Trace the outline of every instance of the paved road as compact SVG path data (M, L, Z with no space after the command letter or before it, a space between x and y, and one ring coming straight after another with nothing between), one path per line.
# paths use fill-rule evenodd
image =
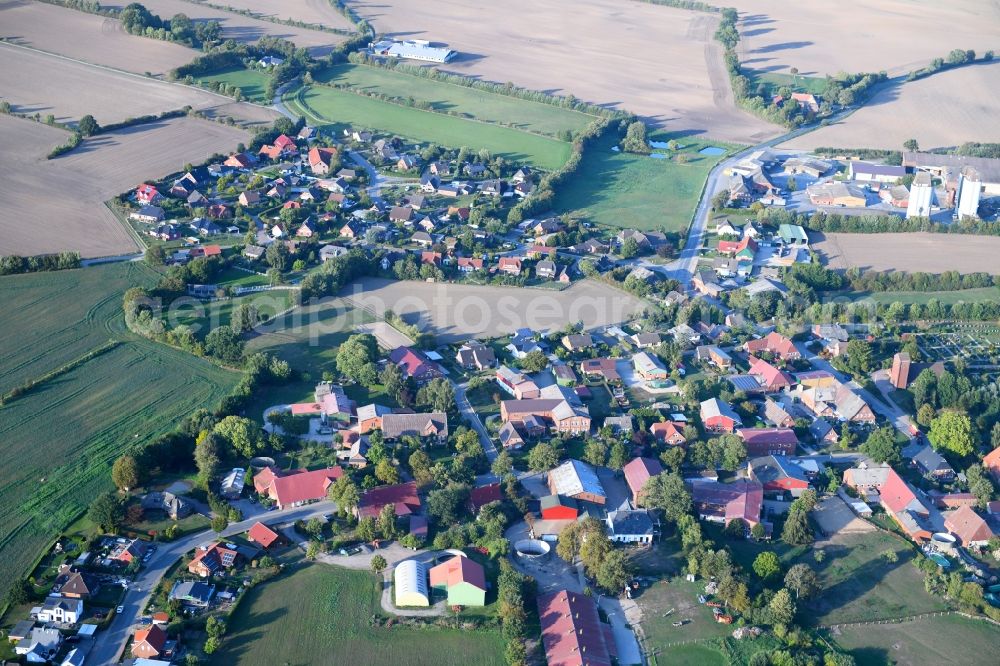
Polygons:
M402 183L412 183L417 182L413 179L390 176L386 176L378 172L375 168L363 155L356 151L348 151L348 156L359 166L365 170L368 176L369 183L366 190L371 200L375 203L381 206L389 205L381 196L381 188L387 185Z
M472 407L466 394L467 383L459 384L456 382L452 381L455 393L456 404L465 421L478 433L480 441L483 447L487 457L491 464L495 460L498 455L497 449L479 416ZM487 484L492 481L486 481Z
M202 544L245 532L258 520L270 523L277 522L292 522L299 519L305 520L317 516L331 513L336 510L335 502L323 501L311 505L270 512L264 517L252 518L230 525L220 536L210 529L172 542L159 543L157 550L130 586L122 603L123 613L115 617L107 629L97 633L94 648L86 661L93 664L112 664L117 662L136 623L150 599L151 595L168 569L187 552Z

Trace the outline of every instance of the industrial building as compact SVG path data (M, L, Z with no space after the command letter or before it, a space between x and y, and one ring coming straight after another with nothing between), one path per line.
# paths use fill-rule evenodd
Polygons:
M428 583L428 565L413 559L404 561L397 565L394 571L395 603L396 607L426 607L430 605L430 595Z
M957 219L970 218L978 218L978 212L983 186L979 173L974 167L965 167L959 175L957 191L957 205L955 213Z
M933 194L933 187L930 174L927 172L918 172L915 176L910 189L910 194L907 208L906 219L914 217L930 217Z

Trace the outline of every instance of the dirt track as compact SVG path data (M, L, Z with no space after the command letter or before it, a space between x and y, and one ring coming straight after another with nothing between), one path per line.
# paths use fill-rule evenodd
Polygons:
M1 0L0 5L0 36L14 43L88 62L141 74L149 72L155 75L162 75L174 68L192 61L200 53L179 44L127 34L116 20L28 0Z
M350 5L380 31L402 39L425 39L446 43L461 55L440 68L493 81L512 82L523 87L573 95L587 101L631 111L662 127L723 140L752 143L780 134L780 129L733 107L727 74L722 68L721 52L712 38L717 19L707 14L624 0L509 0L500 4L465 0L431 3L406 0L358 0Z
M1000 253L1000 237L929 233L894 233L872 234L828 233L821 241L813 243L812 248L821 254L830 268L841 269L856 267L866 270L941 273L947 271L957 271L961 273L982 272L1000 275L1000 262L996 261Z
M135 251L135 242L103 204L105 200L140 183L143 179L157 177L181 169L185 163L201 161L213 153L230 150L249 137L248 132L207 121L183 118L130 128L85 141L79 149L54 160L46 160L45 156L51 148L66 140L67 132L34 122L0 115L0 135L5 136L5 146L0 159L0 199L4 204L4 213L0 218L0 254L34 254L73 250L86 257L113 255Z

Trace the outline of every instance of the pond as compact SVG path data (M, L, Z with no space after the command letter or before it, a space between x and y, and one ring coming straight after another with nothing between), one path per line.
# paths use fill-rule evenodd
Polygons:
M727 152L724 148L713 146L707 146L697 152L702 155L717 156L725 154Z

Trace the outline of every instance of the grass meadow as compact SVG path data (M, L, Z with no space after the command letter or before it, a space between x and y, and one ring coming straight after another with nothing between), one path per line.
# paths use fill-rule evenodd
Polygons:
M344 128L359 127L396 135L415 142L428 142L450 147L467 147L474 150L487 149L490 153L518 163L529 163L542 169L553 170L563 165L571 154L571 145L563 141L510 128L385 102L354 93L322 86L307 86L285 96L285 103L292 112L304 116L310 123L325 127L339 135Z
M0 407L0 439L7 464L0 478L0 595L12 579L23 575L53 538L83 512L93 497L111 487L110 465L124 450L171 429L194 409L214 404L235 385L238 375L176 350L130 336L121 320L121 294L128 286L151 283L156 274L138 264L124 263L76 270L0 278L0 307L12 315L0 334L3 368L12 367L11 376L4 372L4 391L57 369L115 338L123 344L47 381Z
M952 305L959 302L971 303L995 301L1000 298L1000 289L992 287L958 290L924 292L906 291L882 292L850 292L849 297L853 301L870 299L882 304L890 304L897 301L904 304L918 304L925 305L931 300L935 300L944 305Z
M662 150L653 151L670 154L667 159L656 159L648 156L612 151L618 142L615 137L609 136L590 145L575 176L557 190L555 210L607 227L683 232L688 228L709 172L725 155L711 156L697 154L704 147L721 145L687 137L674 137L663 132L651 134L650 140L666 142L673 138L681 145L676 151Z
M382 613L378 601L379 581L370 572L349 570L317 564L292 566L288 572L251 590L230 619L223 645L211 658L211 664L240 664L244 666L272 666L276 664L342 663L357 666L404 664L408 666L462 666L473 664L486 666L503 664L503 640L499 632L486 630L466 631L447 629L376 628L370 626L370 618Z
M313 75L316 81L396 98L409 99L429 104L431 109L443 113L457 113L461 116L492 123L500 123L530 132L553 135L566 131L574 132L583 128L595 118L591 115L541 102L535 102L463 86L370 66L344 63L329 67Z
M901 623L844 627L831 637L840 647L852 655L859 666L887 666L891 664L907 664L911 666L935 666L939 664L984 664L992 661L988 654L993 654L1000 641L1000 628L985 621L969 619L958 615L927 617Z
M777 94L782 87L788 87L794 92L801 92L819 95L826 89L826 79L822 77L813 77L772 72L745 70L751 81L751 89L757 91L760 86L764 87L762 94L767 99Z
M268 99L265 93L269 77L262 72L241 67L232 67L197 78L199 85L210 87L205 84L220 82L241 89L244 100L257 103L270 104L271 100Z

